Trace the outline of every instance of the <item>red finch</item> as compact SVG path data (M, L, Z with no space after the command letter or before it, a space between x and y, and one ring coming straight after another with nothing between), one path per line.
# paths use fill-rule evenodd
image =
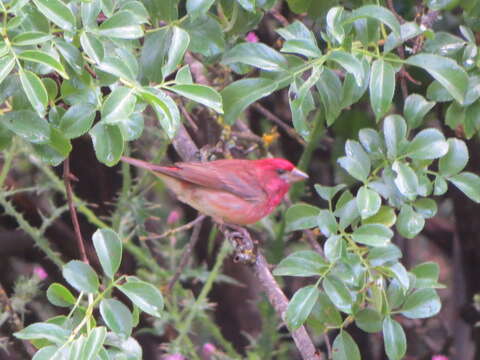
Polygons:
M253 224L273 211L288 191L292 183L309 178L306 174L299 170L287 160L279 158L272 158L256 160L233 159L219 160L208 162L189 162L177 163L172 166L160 166L136 159L126 157L122 157L122 160L132 165L149 170L164 181L167 187L173 191L180 201L184 202L206 215L213 217L217 222L229 224L242 225Z

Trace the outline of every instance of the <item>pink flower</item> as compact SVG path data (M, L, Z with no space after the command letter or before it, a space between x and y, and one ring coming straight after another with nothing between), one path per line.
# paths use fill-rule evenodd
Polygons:
M208 356L213 355L217 352L216 346L210 343L205 343L203 346L202 350L204 355Z
M446 356L442 355L436 355L432 357L432 360L448 360L450 359Z
M259 39L257 35L253 32L250 32L246 35L245 39L247 42L254 43L259 42Z
M179 210L172 210L169 214L167 218L167 224L170 225L171 225L179 221L181 217L181 214Z
M33 274L39 278L41 280L45 280L48 276L48 275L44 268L36 265L33 269Z
M164 360L186 360L186 359L183 355L179 354L170 354L172 355L167 355L162 358Z

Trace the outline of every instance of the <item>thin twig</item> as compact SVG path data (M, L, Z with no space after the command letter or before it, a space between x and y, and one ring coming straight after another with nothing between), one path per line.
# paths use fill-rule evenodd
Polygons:
M314 235L313 231L307 229L307 230L304 231L306 235L308 241L312 248L317 252L323 256L324 256L324 252L322 248L318 242L315 235Z
M257 102L252 105L255 109L263 115L264 115L266 119L273 122L284 130L287 134L298 142L303 146L305 146L306 142L289 126L281 119L276 115L271 112L266 108L264 106Z
M204 215L201 215L197 217L197 218L190 222L179 227L168 230L163 233L159 235L153 235L144 237L140 237L140 240L144 241L145 240L156 240L160 239L176 234L176 233L188 230L198 223L202 221L205 217Z
M72 175L70 172L70 166L69 159L68 155L63 164L63 176L65 187L67 200L74 230L76 237L78 250L79 250L81 259L84 263L89 264L89 261L86 252L83 238L81 232L79 223L78 218L74 204L73 193L71 183L71 179Z
M200 232L205 215L201 215L195 219L195 225L189 242L187 246L182 254L179 264L176 271L174 275L167 285L166 291L169 292L172 290L174 285L179 278L186 266L193 250L199 238Z
M179 106L182 114L187 120L189 125L191 126L194 131L198 131L199 129L193 118L190 114L186 109L184 105L183 104Z

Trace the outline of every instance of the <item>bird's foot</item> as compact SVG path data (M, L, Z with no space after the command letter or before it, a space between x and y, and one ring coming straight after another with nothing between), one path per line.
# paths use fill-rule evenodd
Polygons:
M250 263L254 263L256 259L255 249L254 244L248 231L244 228L236 225L227 224L221 224L220 229L224 234L227 239L231 242L235 250L234 262ZM230 231L228 228L235 230L236 231Z

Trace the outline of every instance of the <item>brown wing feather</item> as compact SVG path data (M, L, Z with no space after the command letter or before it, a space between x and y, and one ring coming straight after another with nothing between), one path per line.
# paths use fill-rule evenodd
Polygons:
M173 177L208 188L226 191L241 197L249 201L258 201L263 199L266 195L263 189L259 186L257 176L249 160L217 160L217 161L198 163L176 163L174 167L159 167L154 170Z

